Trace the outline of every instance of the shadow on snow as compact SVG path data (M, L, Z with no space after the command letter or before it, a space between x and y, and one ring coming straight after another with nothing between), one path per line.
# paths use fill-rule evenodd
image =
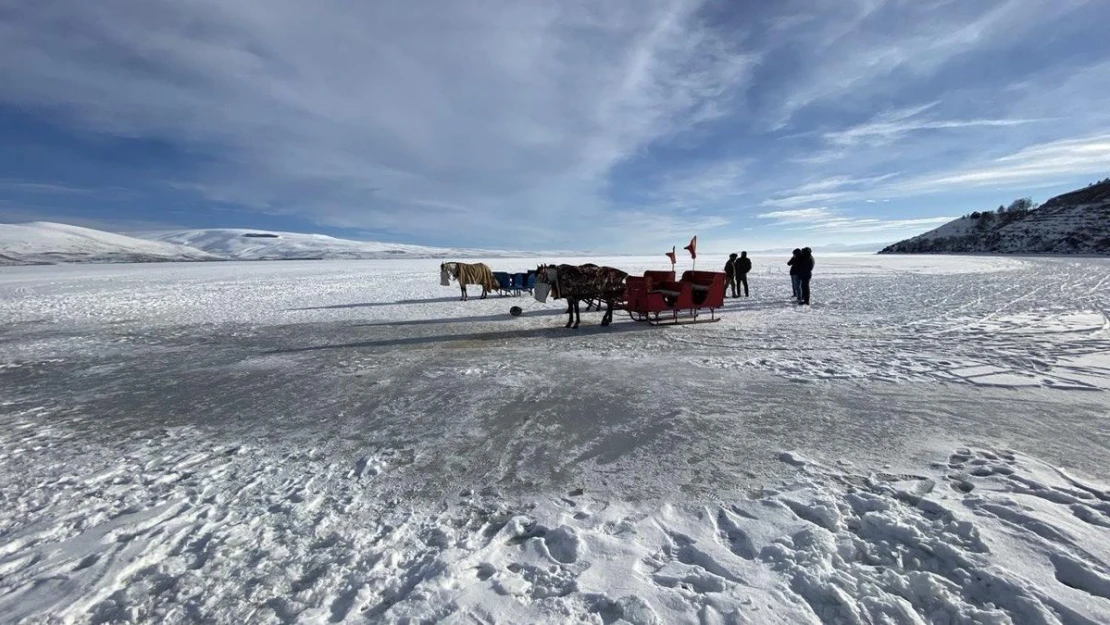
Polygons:
M488 315L414 320L381 322L357 324L353 327L389 327L435 325L472 322L509 321L528 317L567 315L566 310L545 309L526 313L521 317L513 317L507 313L501 313Z
M654 329L647 324L627 323L605 327L597 326L582 326L576 330L559 327L534 328L515 330L490 331L462 334L447 334L404 337L395 337L335 344L319 345L271 350L267 354L281 354L309 352L336 349L378 348L422 345L440 343L499 341L516 341L522 339L565 339L608 335L620 333Z
M357 308L420 304L439 303L456 302L460 302L460 296L456 296L435 298L421 299L398 300L391 302L369 302L331 305L312 307L285 309L285 312L296 311L328 310Z

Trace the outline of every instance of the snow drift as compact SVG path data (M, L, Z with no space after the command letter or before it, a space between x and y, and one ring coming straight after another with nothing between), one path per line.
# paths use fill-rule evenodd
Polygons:
M171 242L153 241L87 228L50 222L32 222L24 224L0 224L0 264L47 264L77 262L99 262L103 263L185 261L215 260L219 258L203 251Z

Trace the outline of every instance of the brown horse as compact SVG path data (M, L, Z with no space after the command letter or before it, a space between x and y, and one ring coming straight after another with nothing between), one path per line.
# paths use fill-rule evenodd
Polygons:
M580 324L580 305L582 301L599 300L598 309L602 300L607 303L606 311L602 319L601 326L610 325L617 302L623 301L625 290L624 281L628 274L615 268L592 265L575 266L571 265L542 265L537 268L537 284L545 283L550 285L552 296L556 299L564 298L568 301L568 321L565 328L578 328Z

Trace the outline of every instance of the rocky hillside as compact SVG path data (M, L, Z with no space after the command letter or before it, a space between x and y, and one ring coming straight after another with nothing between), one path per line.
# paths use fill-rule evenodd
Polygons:
M999 212L972 213L931 231L886 247L879 253L996 253L1019 254L1110 254L1110 178L1097 184L1052 198L1040 207L1031 209L1019 207Z

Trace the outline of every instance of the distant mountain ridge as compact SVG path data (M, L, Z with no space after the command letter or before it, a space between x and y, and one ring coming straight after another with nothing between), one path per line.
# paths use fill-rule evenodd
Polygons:
M933 230L888 246L878 253L992 253L1015 254L1087 254L1110 255L1110 178L1090 186L1054 197L1037 208L978 213L956 219Z
M50 264L63 263L122 263L221 260L217 256L189 247L166 242L148 240L82 227L49 222L32 222L23 224L0 224L0 265Z
M324 235L248 229L202 229L150 234L143 236L162 242L184 245L227 259L238 260L378 259L397 258L445 258L502 257L527 254L519 251L499 251L462 248L440 248L402 244L349 240Z
M263 260L372 259L404 258L421 259L530 256L534 254L516 251L497 251L462 248L443 248L348 240L323 235L240 229L219 229L167 232L138 236L130 236L65 224L46 222L32 222L23 224L0 224L0 265L21 265L71 263L110 263Z

